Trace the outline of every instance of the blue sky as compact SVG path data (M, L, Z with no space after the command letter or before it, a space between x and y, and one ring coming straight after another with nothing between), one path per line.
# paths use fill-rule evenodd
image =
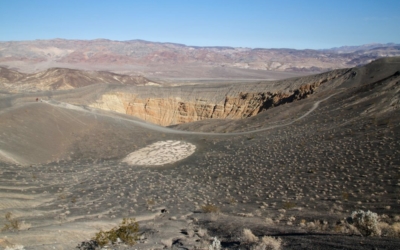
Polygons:
M347 45L357 45L373 43L400 43L400 0L254 0L139 0L0 0L0 41L64 38L69 39L91 39L104 38L114 40L125 40L140 39L159 42L170 42L201 46L224 46L262 48L322 49Z

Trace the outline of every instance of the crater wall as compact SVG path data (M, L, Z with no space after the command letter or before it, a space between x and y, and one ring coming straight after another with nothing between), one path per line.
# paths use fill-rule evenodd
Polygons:
M289 102L306 98L317 90L321 85L337 79L345 80L349 70L337 70L331 72L308 77L296 78L274 82L260 82L248 84L222 85L217 86L212 84L191 86L167 87L155 87L151 86L141 87L134 87L130 89L118 90L105 93L94 102L90 104L91 107L118 112L134 116L146 121L160 125L165 126L173 125L209 119L240 119L254 116L266 109Z

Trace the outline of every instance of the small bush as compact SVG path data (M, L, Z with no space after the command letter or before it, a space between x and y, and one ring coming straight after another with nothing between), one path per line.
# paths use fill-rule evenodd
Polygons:
M154 206L156 202L154 201L156 200L151 199L147 199L149 200L146 200L147 205L151 207L152 206Z
M271 218L267 217L266 219L265 217L265 223L268 225L273 225L274 223L274 222Z
M294 208L296 205L296 203L292 202L284 202L282 207L287 210Z
M90 240L90 241L81 242L76 248L82 250L95 250L99 247L98 243L94 240Z
M389 224L384 222L380 222L379 225L380 230L381 228L381 235L384 236L398 238L400 238L400 224L399 222L393 223L395 224L389 225Z
M12 218L12 214L11 212L7 212L5 216L5 220L6 219L8 223L6 223L4 227L3 227L1 231L15 231L19 230L21 226L21 222L19 220L15 219Z
M381 235L381 231L378 224L378 216L377 214L370 211L365 212L362 210L352 211L351 218L354 226L359 230L362 235L367 236L377 236Z
M210 241L209 243L210 236L208 234L207 229L199 228L195 229L195 231L196 234L199 238L199 240L195 240L201 244L194 249L208 249L209 245L210 247Z
M280 238L276 238L278 239L268 236L264 236L261 240L261 242L255 246L254 246L250 249L255 250L280 250L282 241Z
M209 245L208 249L211 250L221 250L221 244L219 240L216 238L218 237L214 237L213 241L211 245Z
M111 242L113 244L120 240L124 243L131 246L135 244L138 238L139 225L138 224L135 220L134 218L124 218L122 222L119 226L114 228L109 231L101 231L97 233L93 239L93 240L97 242L100 247L104 246Z
M258 237L254 235L250 229L243 229L242 236L243 241L247 243L254 243L258 241Z
M231 205L237 204L237 200L233 197L230 197L228 200L229 204L233 204Z
M203 206L202 205L201 210L205 213L218 213L220 211L218 207L212 204L207 204Z
M203 238L209 237L208 236L208 234L207 229L199 228L196 230L196 232L198 236L198 237Z
M4 250L25 250L24 246L20 245L15 245L11 247L7 246L6 247Z

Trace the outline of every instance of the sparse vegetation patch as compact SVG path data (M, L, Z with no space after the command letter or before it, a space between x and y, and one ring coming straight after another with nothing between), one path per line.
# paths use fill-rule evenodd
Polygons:
M381 231L378 224L378 217L377 213L374 213L370 211L365 212L362 210L356 210L358 211L353 211L351 215L352 222L357 229L359 230L362 235L367 236L379 236L381 235Z
M1 231L17 231L19 230L21 226L21 222L19 220L12 218L12 214L11 212L7 212L5 216L5 218L8 223L5 224Z
M202 212L207 213L219 213L220 209L215 205L211 204L207 204L201 207Z
M124 218L122 222L119 226L112 229L108 231L102 231L98 232L93 239L100 247L104 246L110 243L115 244L118 240L126 244L131 246L135 244L138 239L139 225L134 218Z

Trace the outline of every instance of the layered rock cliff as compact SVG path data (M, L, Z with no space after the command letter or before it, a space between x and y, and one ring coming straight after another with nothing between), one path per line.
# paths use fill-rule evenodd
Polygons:
M251 84L246 84L219 86L206 85L171 87L137 87L128 91L115 91L103 94L100 99L89 105L92 107L114 111L134 116L149 122L164 126L172 125L208 119L239 119L254 116L266 109L289 102L302 99L307 97L323 84L345 75L350 70L338 70L314 76L305 77L275 82L262 82Z

